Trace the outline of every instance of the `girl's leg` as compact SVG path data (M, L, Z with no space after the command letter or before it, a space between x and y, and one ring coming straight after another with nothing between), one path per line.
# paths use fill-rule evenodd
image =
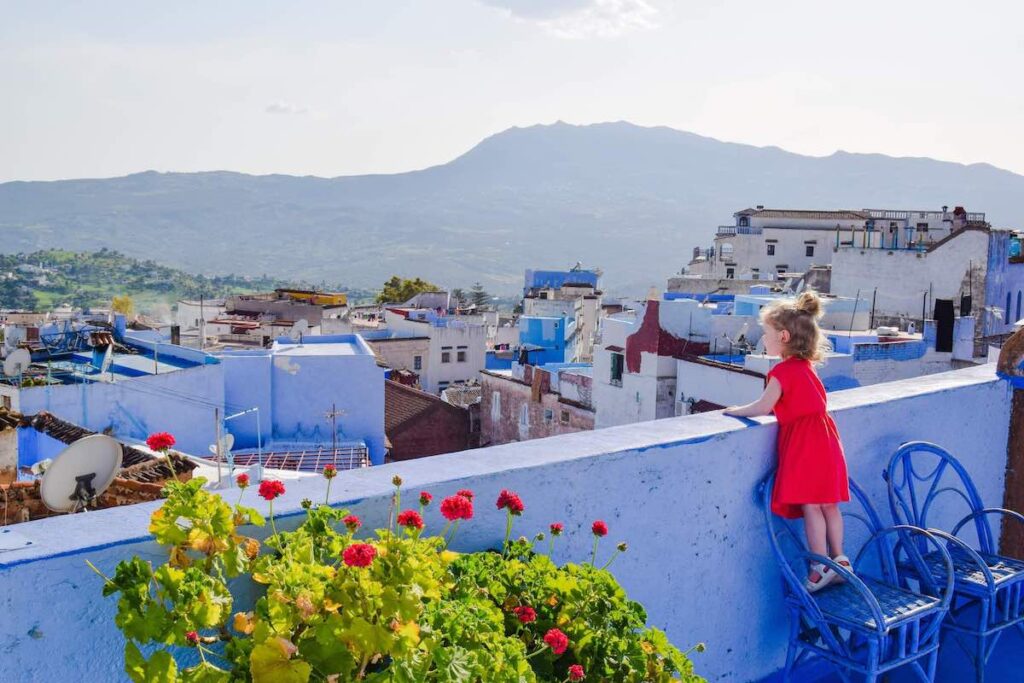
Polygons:
M843 548L844 534L844 523L841 512L837 504L825 504L820 506L825 520L827 541L830 552L829 556L833 558L844 554Z
M826 537L827 530L825 517L821 505L807 504L802 506L805 532L810 552L828 557ZM815 571L808 577L815 582L820 578Z

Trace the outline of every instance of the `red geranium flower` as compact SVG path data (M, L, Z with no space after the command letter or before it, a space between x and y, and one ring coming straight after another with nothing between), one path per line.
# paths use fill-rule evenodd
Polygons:
M351 514L343 518L343 522L348 530L353 533L361 527L361 520L356 516Z
M593 521L592 528L592 532L594 536L601 537L608 535L608 528L605 522L601 520Z
M564 653L569 644L569 639L563 632L556 628L552 628L544 635L543 640L551 649L555 655L560 655Z
M549 528L552 535L555 536L560 536L564 529L564 524L556 522L551 524Z
M146 443L149 448L155 451L159 451L163 452L167 450L176 443L175 438L170 433L164 432L159 432L151 434L146 440Z
M199 636L197 632L193 630L185 632L185 637L189 644L193 645L197 645L199 642Z
M513 612L517 617L521 623L526 624L536 621L537 616L535 610L531 607L525 606L514 607Z
M428 492L424 491L420 493L419 500L420 505L426 506L430 504L433 499L433 495Z
M377 553L376 548L372 545L364 543L356 543L347 547L343 553L343 560L346 565L352 567L367 567L372 563Z
M584 680L585 676L584 670L582 666L578 664L573 664L568 669L568 675L570 681L576 682Z
M466 498L471 501L474 499L475 495L473 491L468 489L459 489L455 495L460 496Z
M524 511L525 507L520 497L514 492L503 489L500 493L496 503L497 509L507 509L513 515L518 516Z
M473 505L471 499L460 495L446 497L441 503L440 508L442 514L447 520L452 521L463 519L471 519L473 515Z
M276 480L264 480L259 483L258 495L268 501L271 501L285 493L285 487L282 481Z
M249 474L243 473L236 477L236 484L238 488L243 489L247 488L250 483Z
M421 515L416 510L405 510L398 515L397 520L398 525L417 530L422 529L424 525Z
M327 479L332 479L336 476L338 472L336 466L332 464L327 464L323 469L323 476Z

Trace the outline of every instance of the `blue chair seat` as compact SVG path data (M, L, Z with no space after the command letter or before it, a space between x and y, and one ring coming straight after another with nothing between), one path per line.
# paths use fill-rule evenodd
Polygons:
M951 546L948 550L954 565L954 577L958 590L982 594L986 594L988 590L985 577L981 569L968 553L959 547ZM1002 586L1006 584L1024 579L1024 562L1007 557L981 552L977 553L987 565L997 586ZM945 568L942 555L936 551L922 556L934 576L940 577L944 574ZM914 567L900 563L900 569L914 575Z
M878 602L883 614L885 628L889 628L903 621L915 619L940 605L940 599L904 590L862 575L862 580L868 587ZM876 629L875 619L860 593L850 583L828 586L812 596L823 613L834 620L845 622L853 626L871 629ZM936 571L941 574L944 568L940 565Z

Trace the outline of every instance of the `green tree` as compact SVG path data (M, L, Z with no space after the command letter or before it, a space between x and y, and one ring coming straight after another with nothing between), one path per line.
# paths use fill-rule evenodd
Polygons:
M463 303L467 300L466 294L464 290L460 288L456 288L451 291L451 296L452 304L456 307L461 307Z
M6 279L0 282L0 308L27 310L34 310L36 306L36 298L32 292L18 281Z
M402 303L422 292L439 290L437 286L418 277L414 279L408 279L392 276L384 285L383 290L377 295L376 302L381 303Z
M111 307L114 312L123 314L128 318L132 318L134 311L134 303L131 297L127 295L115 295L112 299Z
M490 294L487 293L480 282L476 282L471 289L469 296L469 299L472 304L479 308L486 306L490 299Z

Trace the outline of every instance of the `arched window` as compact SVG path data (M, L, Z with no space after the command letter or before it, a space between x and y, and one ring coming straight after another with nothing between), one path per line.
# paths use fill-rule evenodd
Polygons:
M721 244L720 248L720 252L722 257L727 257L732 256L734 250L734 246L730 243L726 242Z
M744 227L748 227L749 225L749 218L745 216L739 218L739 226Z
M1007 292L1006 298L1006 302L1004 316L1004 324L1010 324L1011 312L1011 293Z

